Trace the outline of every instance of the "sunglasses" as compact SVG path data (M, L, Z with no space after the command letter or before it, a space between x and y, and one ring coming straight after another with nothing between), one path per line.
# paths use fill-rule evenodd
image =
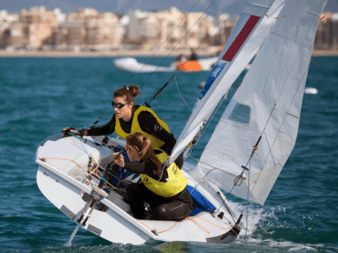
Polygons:
M112 102L112 107L117 109L121 109L126 105L129 103L124 103L126 104Z

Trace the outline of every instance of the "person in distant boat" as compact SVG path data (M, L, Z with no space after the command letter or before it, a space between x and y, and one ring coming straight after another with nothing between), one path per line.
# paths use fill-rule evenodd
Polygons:
M193 48L189 49L191 50L191 53L188 59L188 61L197 61L197 55L194 49Z
M89 129L77 129L68 127L61 130L64 132L71 132L77 135L84 136L89 136L108 135L114 132L119 136L124 139L128 136L136 132L141 133L148 138L149 138L154 149L160 148L168 154L171 154L172 150L176 144L176 140L166 123L158 117L156 113L151 109L147 107L134 104L134 99L140 92L138 86L134 85L127 87L125 86L119 89L114 92L114 99L112 103L115 113L109 122L105 125ZM178 167L182 169L183 163L183 154L175 160Z
M165 162L168 156L163 150L159 149L153 150L150 139L139 133L134 133L126 138L126 148L130 162L125 162L124 158L122 154L116 158L110 158L122 168L130 171L134 173L139 173L142 180L142 183L132 183L127 188L127 199L131 207L131 211L136 219L145 219L146 217L144 202L148 203L152 212L151 216L146 218L153 220L171 220L180 221L187 217L193 210L193 202L191 197L186 188L187 184L187 180L175 163L172 163L168 168ZM132 161L138 161L137 163Z
M175 59L176 62L183 62L181 61L185 62L187 60L186 56L182 55L183 54L179 54Z

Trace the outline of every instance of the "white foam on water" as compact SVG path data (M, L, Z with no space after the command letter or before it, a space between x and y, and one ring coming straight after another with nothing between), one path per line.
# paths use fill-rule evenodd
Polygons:
M237 244L246 244L251 246L280 248L284 253L284 250L288 252L295 252L304 251L309 252L311 251L316 252L328 247L323 244L305 244L297 243L290 241L277 241L273 239L261 239L259 234L254 234L258 229L263 227L260 224L264 223L264 227L289 228L293 226L290 224L284 223L281 225L277 223L278 219L275 213L280 212L286 215L287 208L282 206L272 207L269 209L254 205L249 205L248 212L248 219L246 219L247 203L238 203L229 201L230 205L238 218L242 212L243 216L240 225L242 229L238 238L235 242ZM275 233L275 230L270 232L264 232L266 238L266 235Z
M306 94L310 94L315 95L319 92L318 91L316 88L308 87L310 88L305 88L304 94L305 93Z
M277 219L275 215L274 214L274 210L270 213L264 212L264 208L253 208L252 205L249 205L248 214L248 225L247 222L246 215L247 205L244 203L237 203L229 201L229 202L237 217L239 217L242 212L243 216L241 221L241 225L242 229L240 233L240 236L245 236L249 237L254 233L257 228L258 223L262 220L267 220L267 218Z

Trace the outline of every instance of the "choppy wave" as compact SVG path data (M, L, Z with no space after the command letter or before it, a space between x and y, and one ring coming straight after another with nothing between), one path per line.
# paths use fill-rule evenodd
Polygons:
M295 149L272 190L264 206L249 205L248 223L246 219L246 202L231 196L230 200L237 215L243 212L242 229L239 239L234 243L227 245L210 245L190 243L168 244L152 241L140 246L112 244L82 229L76 235L71 248L64 247L76 225L54 207L40 192L36 184L37 165L34 160L36 149L41 141L49 136L60 132L63 127L70 126L78 127L89 126L101 116L101 122L109 120L113 112L110 105L113 91L124 84L129 85L132 75L114 71L111 58L49 58L2 58L0 62L1 73L0 78L0 114L1 118L0 131L0 191L1 195L0 216L0 252L154 252L174 249L179 252L338 252L338 196L337 171L338 109L338 75L335 71L338 67L338 58L330 57L317 57L316 60L323 68L311 64L306 87L315 87L319 92L314 96L308 95L304 96L299 135ZM170 84L152 103L152 107L169 125L176 138L181 131L200 92L198 84L208 78L208 73L178 73L177 80L180 90L190 107L186 108L174 84ZM147 81L149 75L143 74L134 78L133 83L141 86L142 95L136 101L140 104L150 100L156 92L172 75L167 73L156 73ZM210 127L199 142L192 155L198 157L201 153L216 122L211 122ZM159 62L163 59L158 58L152 64Z

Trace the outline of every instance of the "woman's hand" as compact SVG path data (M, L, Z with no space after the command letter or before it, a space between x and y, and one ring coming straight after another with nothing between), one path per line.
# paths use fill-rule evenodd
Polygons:
M66 133L70 132L81 137L84 137L82 136L86 135L86 131L82 129L79 129L81 130L71 127L67 127L61 130L63 131L61 132Z
M125 165L124 158L123 154L121 154L116 158L111 158L111 160L112 160L116 163L121 167L124 167ZM119 154L119 152L118 152L112 154L115 156Z

